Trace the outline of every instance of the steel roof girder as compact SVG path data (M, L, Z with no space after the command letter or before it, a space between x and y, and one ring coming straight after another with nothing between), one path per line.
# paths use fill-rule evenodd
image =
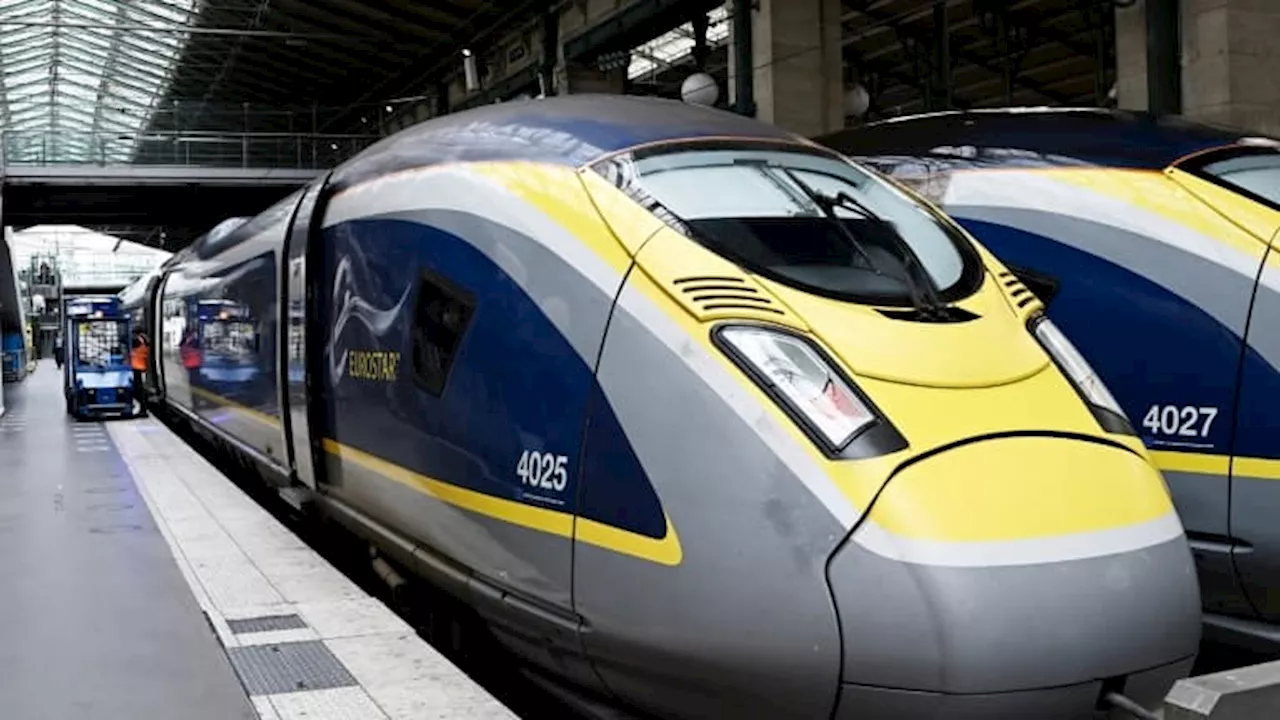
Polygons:
M429 82L436 79L435 75L456 55L455 48L447 52L425 54L401 67L358 97L353 104L359 105L392 95L392 88L403 88L422 84L425 77ZM459 44L487 38L508 20L519 17L530 16L545 9L547 0L527 0L512 7L508 4L507 13L495 19L485 14L486 28L477 31L478 21L473 19L461 24L455 34L459 39ZM338 113L326 123L323 129L346 121L350 116L350 110L345 110Z
M190 25L199 20L199 13L193 12L182 7L177 2L140 2L136 1L127 6L130 13L135 13L154 18L164 23L181 23L185 25ZM162 7L167 10L171 10L181 14L186 17L176 19L156 12L156 7ZM190 3L193 7L196 3Z
M412 32L421 30L424 35L436 41L453 39L446 33L390 15L368 3L326 2L322 1L301 3L302 8L321 8L331 15L345 18L344 22L390 35L394 35L406 26L413 28ZM377 25L370 25L356 17L362 12L368 18L380 18L372 21ZM400 37L408 37L408 33L400 32ZM291 10L280 10L286 15L290 14ZM388 27L395 29L390 33Z
M155 88L142 85L136 85L121 79L135 80L140 78L135 74L131 74L133 69L116 66L112 70L110 80L120 85L145 94L155 92ZM93 68L86 65L81 65L85 60L81 58L76 58L65 54L61 62L87 73Z
M7 47L29 43L33 41L37 41L45 36L52 37L53 33L48 28L32 27L23 27L16 30L12 30L0 31L0 40Z
M10 78L18 78L43 69L47 71L43 74L32 76L35 81L48 81L51 77L51 67L53 63L54 56L51 51L46 54L21 61L10 66L0 68L0 75L7 83Z
M163 33L156 37L148 38L147 42L151 45L149 52L157 52L161 49L180 51L183 41L179 39L171 42L168 40L172 35L164 32L164 27L157 27L155 31ZM113 18L85 14L75 9L69 9L73 19L81 21L85 24L99 25L113 25L118 24L112 22ZM85 42L99 39L93 33L102 31L102 29L90 28L75 28L83 33L68 37L71 39ZM117 36L123 31L118 28L105 30ZM162 40L158 38L167 38Z
M164 50L180 49L183 43L179 40L176 44L165 41L159 41L152 37L138 39L118 29L112 29L105 32L129 47L143 54L144 58L154 64L162 64L150 60L150 55ZM84 29L84 31L68 39L83 45L92 45L97 46L110 45L110 41L102 36L106 33L101 29ZM87 23L102 24L100 20L80 16L79 19Z
M26 61L28 56L37 55L51 55L56 46L51 38L50 40L25 45L16 50L11 50L0 55L0 71L12 64Z
M309 59L294 63L290 66L284 67L280 65L280 61L268 53L264 53L253 50L245 50L241 53L254 59L257 64L270 66L277 69L282 69L281 74L287 77L291 75L298 75L327 84L333 80L332 64L318 63ZM187 57L198 57L207 53L202 49L196 48L187 54ZM217 53L219 57L226 53ZM304 65L307 69L303 70Z
M135 67L126 62L120 62L113 67L112 72L118 74L125 75L134 80L149 84L136 86L144 92L155 92L157 84L164 82L152 74L140 71ZM62 61L70 60L78 64L78 68L91 74L96 71L93 67L94 63L99 62L105 63L107 59L100 56L82 52L78 50L74 51L64 48L61 57Z
M865 0L860 0L854 4L854 10L875 22L888 26L898 37L905 52L909 41L922 45L931 45L933 41L906 27L895 18L891 18L876 10ZM953 48L950 53L953 57L1003 77L1005 70L992 67L989 61L962 48ZM1015 78L1015 83L1020 84L1054 102L1066 105L1070 100L1034 81Z
M119 41L114 48L110 42L99 42L97 38L82 37L77 40L59 44L63 48L72 48L99 58L110 58L114 55L127 59L131 65L145 69L158 76L165 77L166 66L161 62L157 62L150 56L155 54L157 50L136 47L124 40ZM177 60L176 55L173 60Z

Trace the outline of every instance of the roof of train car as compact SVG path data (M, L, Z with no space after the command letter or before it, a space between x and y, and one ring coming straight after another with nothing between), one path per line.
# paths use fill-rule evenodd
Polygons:
M388 173L441 163L495 160L521 160L553 163L578 167L606 154L649 143L687 139L734 138L791 141L806 141L803 137L766 123L722 110L661 98L600 94L582 94L488 105L427 120L379 141L337 167L329 177L329 187L336 191ZM303 190L298 190L243 224L223 230L225 223L196 239L191 245L168 260L166 266L210 256L244 241L283 217Z
M185 248L173 255L161 265L161 269L171 267L192 258L205 258L217 253L221 249L232 246L257 233L260 228L273 222L280 213L292 208L293 201L303 190L296 190L256 216L227 218L195 239Z
M1095 108L1063 109L1039 108L1005 108L997 109L933 113L883 121L818 137L815 141L852 156L897 155L964 158L968 148L973 148L987 163L1005 161L1018 164L1087 165L1143 169L1163 169L1182 157L1196 152L1237 143L1254 135L1246 132L1202 124L1175 117L1158 118L1147 113Z
M428 120L382 140L336 168L330 182L337 190L385 173L446 162L498 160L525 160L579 166L607 154L650 143L697 138L752 138L796 141L804 138L784 129L731 112L663 98L600 94L582 94L488 105Z

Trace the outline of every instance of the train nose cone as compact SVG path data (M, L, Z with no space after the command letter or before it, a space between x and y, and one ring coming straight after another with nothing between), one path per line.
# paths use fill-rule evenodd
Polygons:
M1188 673L1200 638L1199 594L1192 557L1163 483L1149 462L1132 452L1100 443L1039 436L978 440L929 457L899 471L885 487L870 514L832 560L829 575L840 618L845 656L839 718L894 717L983 717L1089 718L1105 684L1153 707L1175 679Z

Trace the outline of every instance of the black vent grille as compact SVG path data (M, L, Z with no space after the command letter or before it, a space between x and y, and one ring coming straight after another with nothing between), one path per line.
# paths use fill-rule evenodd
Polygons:
M1008 292L1018 308L1023 309L1036 302L1037 298L1019 279L1010 272L1006 271L1001 271L997 276Z
M705 313L747 311L781 316L787 314L774 301L742 278L729 276L698 276L678 279L672 282L686 300L697 309Z

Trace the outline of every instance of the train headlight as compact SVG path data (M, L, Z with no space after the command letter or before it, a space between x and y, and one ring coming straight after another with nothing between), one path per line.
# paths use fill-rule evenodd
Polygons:
M797 336L757 326L726 326L719 329L716 337L729 356L794 417L825 442L831 451L838 452L850 443L857 435L877 421L878 416L854 391L810 343Z
M1136 434L1125 413L1096 372L1068 339L1047 316L1041 316L1031 321L1030 330L1066 375L1089 406L1104 429L1110 432Z

